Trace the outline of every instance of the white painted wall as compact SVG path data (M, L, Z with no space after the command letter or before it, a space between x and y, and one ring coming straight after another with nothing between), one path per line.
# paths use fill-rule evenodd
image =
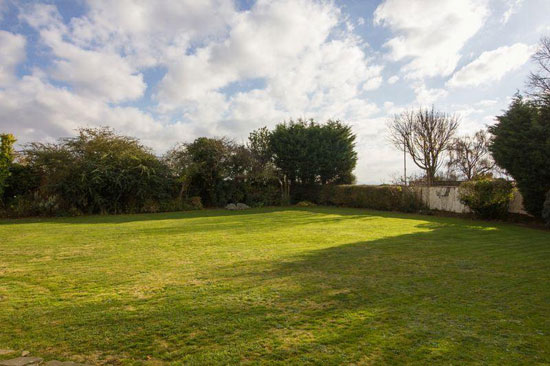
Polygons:
M459 197L459 191L457 186L436 186L432 187L422 186L415 186L411 188L422 198L420 199L431 209L459 213L469 213L470 209L461 203ZM514 189L514 195L510 205L509 212L523 214L527 214L523 207L523 200L521 195L517 189Z

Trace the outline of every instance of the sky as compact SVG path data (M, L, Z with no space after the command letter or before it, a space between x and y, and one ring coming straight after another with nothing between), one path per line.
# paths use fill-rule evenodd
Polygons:
M313 118L319 122L334 119L350 124L357 135L358 163L355 172L359 183L377 184L391 181L402 174L402 153L392 147L387 138L387 122L396 114L406 109L432 105L441 111L458 114L461 119L459 134L471 134L494 123L494 118L505 109L514 93L524 90L526 77L535 67L530 58L540 38L550 35L550 0L341 0L329 1L307 0L88 0L28 1L0 0L0 132L14 133L19 148L32 141L52 142L59 138L73 135L79 127L111 126L119 133L139 138L159 155L180 142L189 142L200 136L218 137L227 136L243 144L251 130L292 119ZM414 173L413 164L409 160L408 169Z

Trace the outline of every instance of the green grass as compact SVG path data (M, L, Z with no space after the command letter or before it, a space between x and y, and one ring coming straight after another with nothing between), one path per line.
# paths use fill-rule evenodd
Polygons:
M401 365L550 365L550 232L509 225L455 219L337 208L257 209L240 212L213 210L182 213L0 221L0 348L26 349L41 357L114 364L265 365Z

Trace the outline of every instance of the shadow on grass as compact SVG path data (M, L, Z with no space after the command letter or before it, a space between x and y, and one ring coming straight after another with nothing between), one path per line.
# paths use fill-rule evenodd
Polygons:
M534 232L527 238L527 231L467 225L454 219L435 219L417 225L427 231L347 244L313 251L278 262L245 260L218 269L194 285L184 282L168 286L151 298L139 299L130 297L99 302L59 303L52 307L22 308L1 332L15 340L23 332L32 332L32 347L89 355L91 350L140 362L148 358L194 364L234 364L245 361L272 364L313 364L336 365L352 363L377 364L528 364L550 362L550 350L547 335L550 331L548 302L550 298L550 247L547 233ZM351 218L372 216L373 212L317 208L304 210L310 213L329 213ZM257 212L206 212L201 213L244 218ZM417 218L427 221L429 217L375 212L382 217Z

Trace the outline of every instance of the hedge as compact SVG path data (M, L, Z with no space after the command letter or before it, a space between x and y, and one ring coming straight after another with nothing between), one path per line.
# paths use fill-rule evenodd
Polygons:
M424 205L419 197L412 191L406 188L399 186L381 186L359 185L325 185L321 191L319 202L321 204L370 209L392 211L414 212L422 209Z
M548 191L545 197L545 201L543 205L543 207L542 216L546 223L546 225L550 227L550 191Z

